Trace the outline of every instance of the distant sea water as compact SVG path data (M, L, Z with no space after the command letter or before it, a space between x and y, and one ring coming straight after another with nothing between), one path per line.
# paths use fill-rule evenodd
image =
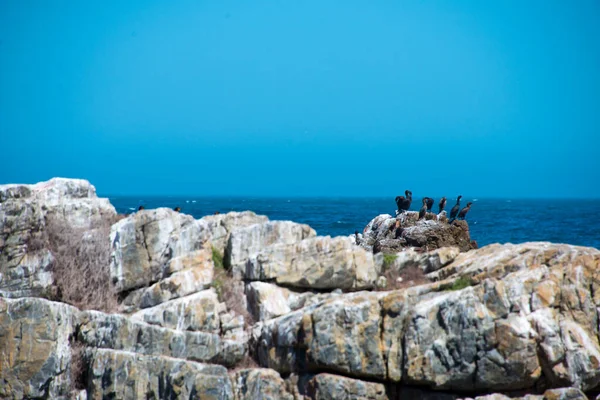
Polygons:
M476 240L480 246L493 243L519 243L529 241L545 241L595 247L600 249L600 200L525 200L473 199L462 198L461 207L469 201L475 202L466 218L470 226L472 240ZM319 235L339 236L353 234L357 229L360 233L370 220L380 214L394 214L396 206L393 198L231 198L153 197L146 198L132 197L108 197L119 213L131 213L141 205L148 209L162 207L181 207L183 213L190 214L196 218L213 214L217 211L221 213L249 210L268 216L272 220L289 220L307 224L314 228ZM447 212L454 204L455 200L448 199ZM413 201L412 209L417 211L419 206L418 201ZM437 210L437 199L433 210Z

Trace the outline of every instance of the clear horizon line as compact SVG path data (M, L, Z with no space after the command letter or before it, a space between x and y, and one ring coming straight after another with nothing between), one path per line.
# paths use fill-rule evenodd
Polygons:
M372 196L340 195L253 195L233 194L235 195L219 194L202 195L196 194L103 194L97 193L97 197L112 198L178 198L186 197L198 199L222 199L226 198L243 199L334 199L375 199L380 200L389 198L394 200L395 196L384 195ZM479 200L587 200L596 200L600 201L600 197L567 197L549 196L545 197L523 196L484 196L462 195L463 199L468 198ZM433 195L433 199L439 199L444 196L437 196ZM415 200L421 197L415 195ZM445 196L449 200L454 198Z

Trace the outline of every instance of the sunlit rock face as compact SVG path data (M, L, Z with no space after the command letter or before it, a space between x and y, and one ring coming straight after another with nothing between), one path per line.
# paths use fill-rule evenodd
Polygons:
M101 221L113 219L116 214L114 207L109 203L108 199L98 198L94 186L84 180L56 178L49 181L31 185L0 185L0 297L24 297L29 296L48 297L54 281L51 269L53 258L49 249L46 228L49 219L54 219L74 230L90 229L96 227Z
M105 264L115 290L115 309L103 312L78 308L43 298L55 284L53 258L45 236L49 221L58 217L65 228L80 232L115 218L114 208L105 200L96 198L94 187L84 181L57 179L34 185L0 186L0 398L15 399L197 398L208 399L331 399L524 400L587 399L600 389L600 345L598 335L600 300L600 250L590 248L541 242L495 245L472 249L466 221L448 223L443 213L418 222L410 211L396 218L384 215L374 218L359 237L319 237L309 226L286 221L270 221L249 211L197 218L164 208L144 210L122 217L100 238L111 250ZM392 291L379 283L411 269L422 277ZM221 268L221 255L230 271Z

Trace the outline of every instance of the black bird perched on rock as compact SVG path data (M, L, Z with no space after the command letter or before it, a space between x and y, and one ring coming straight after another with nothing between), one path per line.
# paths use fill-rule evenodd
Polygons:
M459 195L457 199L456 205L451 209L450 215L450 219L453 220L455 219L459 212L460 208L460 201L462 197L462 195Z
M141 204L138 208L138 211L144 210L144 206L142 205Z
M428 198L423 198L423 205L420 210L419 213L419 217L418 219L420 220L425 217L428 208L427 199Z
M473 202L468 202L466 206L466 207L463 208L458 215L458 219L460 219L464 220L471 207L472 203Z
M404 210L404 206L405 200L406 200L404 196L397 196L395 199L396 205L397 203L398 213L402 213Z
M438 213L440 213L445 209L446 203L447 202L446 197L442 197L438 205L439 209Z
M424 200L426 201L427 207L427 211L431 211L434 203L434 199L433 198L425 197Z
M181 210L181 208L177 206L177 208L176 206L173 210L176 212L180 212Z
M397 196L395 200L398 207L398 211L401 213L410 209L411 204L412 200L412 192L406 189L405 193L406 197L402 196Z
M406 199L406 210L409 210L412 202L412 192L408 190L405 191Z

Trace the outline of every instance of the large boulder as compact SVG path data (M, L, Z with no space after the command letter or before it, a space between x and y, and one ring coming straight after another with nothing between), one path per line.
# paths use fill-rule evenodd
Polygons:
M152 307L141 310L135 313L131 316L133 319L142 321L150 324L177 330L192 331L219 332L220 328L220 320L219 316L220 304L214 289L209 289Z
M107 199L97 198L94 186L83 180L56 178L49 181L31 185L0 185L0 296L9 297L48 296L54 281L52 270L53 259L48 242L48 231L50 221L74 230L92 229L108 221L109 225L116 216L116 211Z
M417 212L409 211L394 217L388 214L383 214L376 217L368 223L364 230L361 245L375 252L393 253L398 252L407 247L415 247L427 250L432 250L444 247L456 247L463 251L471 250L474 246L470 240L468 222L456 220L449 224L444 212L438 215L428 212L425 219L419 221Z
M110 237L112 245L112 254L110 267L112 278L118 291L122 292L141 287L153 283L175 272L183 270L205 269L205 264L209 257L212 262L212 256L208 253L195 253L204 248L209 238L209 233L204 224L190 216L165 208L150 210L143 210L131 215L112 226Z
M250 211L246 211L242 212L231 212L224 214L219 214L206 216L201 219L206 225L210 235L210 240L213 246L223 255L231 232L235 230L256 224L264 223L268 221L268 217L262 215L258 215Z
M86 355L89 360L87 391L89 400L115 399L196 399L219 400L235 399L233 392L231 381L224 367L159 356L138 354L107 349L88 349Z
M316 236L316 232L307 225L295 223L290 221L272 221L258 224L257 224L234 230L231 234L228 241L224 261L226 266L231 269L234 276L241 276L244 272L246 263L248 259L256 254L266 247L275 244L293 244L310 237Z
M356 399L373 400L388 400L385 385L379 383L371 382L325 373L321 373L312 377L303 384L302 390L310 399L319 400Z
M79 340L87 347L110 349L155 356L164 356L185 359L192 361L214 363L232 366L241 360L247 353L247 339L243 338L238 340L221 338L219 332L185 331L161 327L116 314L106 314L94 311L82 312L78 336Z
M35 298L5 299L0 297L0 398L7 399L40 398L68 399L71 388L71 350L70 339L76 327L78 310L65 304Z
M280 287L274 284L266 282L255 281L246 284L246 294L248 301L249 309L256 321L260 321L275 318L306 306L316 304L334 296L340 295L337 293L319 293L294 291L287 288Z
M214 265L210 248L207 246L200 250L194 251L184 256L174 258L167 264L164 270L164 278L146 287L129 291L121 303L121 311L128 313L134 312L138 310L156 306L162 303L187 296L204 290L208 288L212 285L214 276Z
M293 244L281 244L268 246L253 256L249 258L243 275L246 280L263 280L274 281L280 285L300 288L315 289L329 289L356 290L372 288L379 273L379 267L374 263L372 253L354 245L351 240L346 237L339 237L333 238L328 237L312 237Z
M438 270L446 266L456 259L460 253L460 250L456 247L443 247L431 251L423 252L417 251L413 248L407 248L400 252L391 255L391 263L384 265L385 269L399 271L409 267L415 267L420 269L425 273L430 273Z
M259 368L244 369L234 372L231 376L236 400L294 400L294 396L286 390L285 382L277 372L271 369Z
M368 377L381 379L386 377L386 368L382 350L383 346L381 331L381 307L377 299L384 294L370 293L359 293L334 298L319 306L314 305L256 325L253 332L257 346L258 357L261 365L276 369L282 373L286 373L314 368L325 368L348 375Z

